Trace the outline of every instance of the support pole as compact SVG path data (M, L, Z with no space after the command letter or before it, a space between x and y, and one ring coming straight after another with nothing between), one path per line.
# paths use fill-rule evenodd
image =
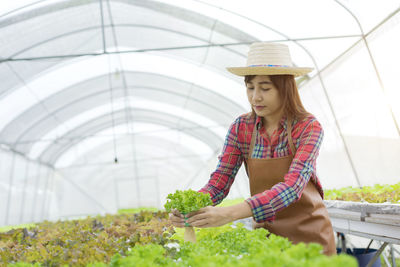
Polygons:
M13 153L12 155L12 159L11 168L9 179L9 185L8 196L6 206L6 211L4 223L6 225L8 225L9 221L9 216L11 203L12 193L12 189L14 176L15 160L16 154Z

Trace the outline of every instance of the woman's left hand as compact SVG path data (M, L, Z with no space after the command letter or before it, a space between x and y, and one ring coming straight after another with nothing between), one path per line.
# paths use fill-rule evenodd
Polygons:
M227 207L221 207L207 206L195 212L187 214L188 219L187 222L191 226L201 228L212 227L216 227L221 226L233 221L234 219L231 217Z

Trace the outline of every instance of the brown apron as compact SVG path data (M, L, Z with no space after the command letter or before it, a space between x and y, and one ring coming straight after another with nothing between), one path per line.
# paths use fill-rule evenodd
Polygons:
M309 181L302 193L301 199L276 213L274 222L256 223L255 228L263 227L274 234L286 237L295 244L301 242L308 243L313 242L321 244L324 249L323 254L330 255L336 254L336 249L334 236L332 226L325 206L323 202L322 198L313 182ZM292 154L286 157L263 159L251 158L254 146L256 134L256 126L254 126L248 157L245 161L246 170L249 177L251 196L272 188L276 184L280 182L284 182L284 177L288 172L293 158ZM288 121L288 140L292 153L294 155L296 150L293 142L291 132L292 128L291 121Z

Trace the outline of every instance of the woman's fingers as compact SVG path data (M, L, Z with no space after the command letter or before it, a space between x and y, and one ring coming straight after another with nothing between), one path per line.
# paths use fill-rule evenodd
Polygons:
M183 216L177 209L173 209L172 212L172 214L176 215L175 216L183 218Z
M190 218L198 214L204 213L204 211L205 213L204 208L201 209L197 211L191 212L187 214L186 215L187 218Z
M187 218L190 218L196 215L205 213L209 211L210 211L210 209L214 207L211 206L208 206L204 207L196 211L192 212L191 212L187 214L186 215Z
M188 218L187 222L190 224L195 221L199 220L203 220L204 219L209 218L209 214L205 212L201 213L200 213L190 217L191 218Z
M176 212L172 211L169 215L169 219L171 222L173 226L178 227L184 227L185 225L185 220L183 219L183 215L178 212Z
M197 220L192 223L190 223L191 226L201 228L208 227L209 225L209 223L207 219L199 219L201 220Z
M200 228L205 227L209 227L215 219L214 217L215 215L213 211L213 207L206 207L201 209L197 212L197 213L190 217L187 221L191 226L199 227Z
M210 212L212 212L212 206L208 206L201 209L197 211L189 213L185 215L181 214L178 210L174 209L173 209L169 215L169 219L175 227L185 227L188 223L190 226L201 227L207 227L210 223Z

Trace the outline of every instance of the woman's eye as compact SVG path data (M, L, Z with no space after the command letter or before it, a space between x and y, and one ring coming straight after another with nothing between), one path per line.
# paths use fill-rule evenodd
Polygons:
M247 87L248 90L253 90L255 88L253 87Z
M271 89L269 88L262 88L263 91L269 91Z

